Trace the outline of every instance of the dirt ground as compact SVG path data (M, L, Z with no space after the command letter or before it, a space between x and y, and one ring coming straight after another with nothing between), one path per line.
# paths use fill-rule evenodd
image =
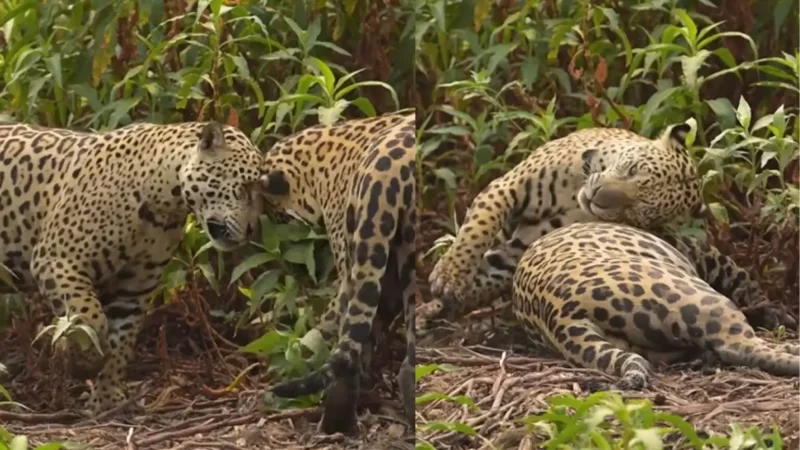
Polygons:
M0 360L6 364L16 361L21 371L12 381L3 383L16 401L30 409L13 408L8 405L0 407L0 423L13 434L27 435L31 448L55 440L84 445L89 449L114 450L208 449L299 450L413 449L413 443L403 441L405 432L394 379L397 367L390 365L372 390L365 392L361 400L364 410L360 415L360 431L356 437L318 434L316 429L321 413L320 407L286 410L270 410L263 406L263 392L270 382L264 362L236 351L237 345L220 336L210 339L204 324L184 314L177 307L159 310L149 315L134 358L128 369L128 402L91 420L81 413L88 390L86 383L70 379L46 354L23 344L32 336L6 331L0 332ZM15 323L17 329L27 329L26 324Z
M417 364L447 364L455 367L445 371L436 371L420 379L417 385L417 394L438 393L472 398L480 410L474 410L453 402L437 400L417 406L417 436L435 445L438 450L490 449L495 450L524 450L538 448L535 436L528 435L516 420L547 411L547 398L558 394L589 395L582 387L586 381L612 382L612 378L598 371L570 367L562 359L532 355L524 334L512 321L508 304L498 300L494 307L475 311L457 324L443 322L426 333L417 333ZM658 369L649 387L642 392L621 392L622 398L645 398L652 401L656 410L677 414L695 427L699 434L731 433L730 424L735 423L745 429L754 424L764 433L771 433L773 425L779 428L785 450L800 448L800 378L773 376L759 370L742 368L694 367L686 365ZM462 422L474 428L481 438L472 438L449 431L425 431L424 424L432 422ZM669 449L686 449L678 438ZM785 341L797 341L797 335L786 333ZM769 333L759 332L760 337L773 341Z
M561 393L584 394L578 384L590 377L605 378L602 374L591 370L570 368L561 361L552 359L509 355L488 347L473 346L467 347L417 348L417 364L451 364L460 368L447 372L435 372L420 380L417 389L418 395L428 392L439 392L454 396L467 395L481 408L476 411L453 402L435 401L417 407L417 435L433 443L438 450L490 449L486 442L490 442L499 450L538 448L535 441L526 440L515 420L541 413L547 409L546 397ZM780 430L785 450L800 448L800 381L796 378L773 377L757 370L716 370L706 371L677 370L659 373L651 386L635 396L623 394L625 398L646 398L654 402L656 410L678 414L693 425L699 433L729 433L732 421L746 428L753 424L767 434L775 424ZM448 431L419 431L420 425L431 421L460 422L470 425L485 441Z

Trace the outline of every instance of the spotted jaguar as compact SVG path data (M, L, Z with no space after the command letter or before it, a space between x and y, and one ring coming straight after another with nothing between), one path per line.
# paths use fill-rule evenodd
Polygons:
M12 272L17 290L39 293L51 302L57 315L68 313L76 318L75 323L88 325L97 333L100 350L81 351L76 343L67 344L67 353L74 376L95 379L88 407L93 414L116 406L125 398L124 373L133 353L136 337L142 326L148 297L158 287L163 271L181 241L187 216L193 212L217 249L230 251L244 242L258 223L261 153L239 129L211 122L163 125L140 123L103 133L89 133L20 124L0 124L0 242L0 261Z
M341 432L354 433L357 428L356 403L359 394L362 354L370 350L370 339L375 319L390 321L398 314L404 313L406 326L406 356L399 373L400 392L409 428L414 433L414 324L416 207L415 202L415 115L401 113L311 127L280 141L269 150L263 163L263 186L266 213L283 220L294 218L313 224L325 224L340 281L337 298L330 303L317 328L326 339L338 337L338 345L323 367L303 378L286 381L271 388L271 392L280 397L297 397L325 389L324 412L319 427L326 433Z

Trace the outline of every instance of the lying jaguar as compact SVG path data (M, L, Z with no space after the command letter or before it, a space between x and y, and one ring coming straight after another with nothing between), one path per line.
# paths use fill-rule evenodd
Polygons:
M757 336L736 304L713 288L702 269L706 266L688 258L686 253L653 234L622 224L595 222L584 222L565 226L537 240L524 252L513 279L512 307L517 318L523 323L537 346L555 351L576 366L592 368L621 378L613 387L617 389L641 389L648 384L652 363L668 363L690 360L708 351L725 364L755 367L775 375L800 376L800 344L780 344L773 348ZM673 242L686 242L673 235Z

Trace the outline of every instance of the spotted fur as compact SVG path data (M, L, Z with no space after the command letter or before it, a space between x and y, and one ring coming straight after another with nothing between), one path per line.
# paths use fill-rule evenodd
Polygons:
M607 221L626 223L646 229L658 224L674 221L699 212L703 208L696 169L685 147L685 137L689 129L687 124L672 126L657 140L648 139L626 130L597 128L581 130L546 144L535 150L528 158L502 177L493 181L473 201L454 243L437 263L429 277L432 293L444 302L443 308L451 314L479 306L509 292L514 271L522 254L531 243L552 231L568 224L599 219Z
M706 280L713 271L700 272L697 267L708 267L703 261L692 260L703 253L703 247L674 235L670 238L690 251L682 252L654 234L622 224L595 222L570 224L537 240L524 252L513 280L512 304L515 315L526 327L537 344L555 351L576 366L593 368L622 378L613 386L618 389L641 389L647 385L653 363L669 363L708 351L725 364L755 367L777 375L800 376L800 347L795 343L771 347L757 336L735 303L720 293Z
M321 369L301 379L288 381L273 387L272 391L280 397L296 397L326 389L324 411L320 427L326 432L354 432L356 425L356 401L358 397L362 351L369 351L369 342L376 315L389 321L399 313L406 312L407 353L399 374L401 395L409 425L413 431L414 417L414 367L415 221L415 115L392 114L373 118L353 120L332 125L312 127L280 141L268 153L264 161L266 204L267 213L288 215L312 223L322 223L326 226L340 280L339 295L329 306L318 328L326 339L338 336L338 345L330 359Z
M239 130L214 123L192 123L161 125L139 123L106 133L86 133L21 124L0 124L0 259L17 277L17 287L24 292L38 291L51 302L59 315L66 311L97 331L103 356L96 351L83 353L76 347L69 347L75 375L86 378L96 376L89 406L95 413L118 405L124 397L124 374L144 317L145 302L158 285L162 272L181 240L183 227L189 213L194 213L218 249L229 250L244 242L251 228L257 225L259 199L255 195L262 155Z

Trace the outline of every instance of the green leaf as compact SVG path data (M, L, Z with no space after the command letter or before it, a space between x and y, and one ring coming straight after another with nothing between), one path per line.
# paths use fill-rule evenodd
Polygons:
M4 26L7 23L12 20L16 17L24 13L28 10L33 8L39 4L39 0L28 0L10 10L5 12L0 18L0 27ZM6 39L10 41L11 36L6 36Z
M279 253L280 249L280 240L278 234L277 236L276 228L267 216L260 216L260 223L262 234L262 244L267 251L271 253Z
M312 49L317 43L317 39L319 35L321 30L320 17L316 16L311 23L308 28L306 36L305 48L307 52Z
M310 57L310 59L319 70L322 74L324 81L324 88L329 96L333 96L335 84L335 77L331 69L326 63L319 59L314 57Z
M433 364L421 365L418 364L415 368L415 379L417 382L422 378L436 371L441 371L448 372L460 369L458 367L453 365L447 364L439 364L431 363Z
M251 287L251 292L250 301L254 306L259 307L265 295L274 291L280 278L281 272L278 270L268 270L261 274L253 283Z
M786 130L786 116L784 111L784 107L782 104L775 112L772 116L773 116L773 120L772 124L775 129L773 132L774 136L779 138L783 138Z
M234 64L236 65L239 76L244 80L249 80L251 77L247 62L247 61L243 56L239 55L231 55L231 58Z
M683 73L685 82L692 91L697 91L699 88L697 76L700 68L704 66L706 60L711 53L706 50L700 50L697 54L690 56L685 56L681 57Z
M716 220L725 223L729 223L729 218L727 210L724 205L718 202L708 203L707 206L712 214Z
M212 18L215 20L219 18L221 9L223 2L223 0L211 0L210 5L211 12L212 14Z
M313 253L313 242L307 242L300 242L291 244L288 249L284 252L283 257L286 261L293 263L302 265L306 263L307 255L310 247Z
M335 94L334 99L338 100L344 97L348 93L355 89L366 86L378 86L387 89L390 93L394 102L394 108L399 109L400 107L398 98L396 92L392 86L386 83L377 81L363 81L361 82L355 83L347 87L340 90Z
M688 14L685 10L681 9L676 9L673 11L675 15L676 14L683 25L682 33L686 38L689 44L692 48L696 48L697 44L697 27L694 21Z
M454 125L452 126L448 126L442 127L426 130L427 133L432 134L446 135L459 136L471 136L471 131L465 127L460 125Z
M773 115L769 114L758 119L753 126L751 130L753 133L772 124L774 119Z
M491 52L491 56L487 66L487 70L489 74L493 74L496 68L501 62L506 61L507 55L515 49L517 48L518 44L502 44L496 45L486 50L486 52Z
M539 66L540 66L538 58L532 56L528 56L523 62L521 66L521 72L523 84L529 89L532 89L533 85L538 78L539 72Z
M662 437L663 433L660 428L653 427L649 428L637 429L633 430L635 435L634 439L630 442L631 447L636 443L641 443L647 450L662 450L664 446Z
M95 350L102 356L103 352L96 331L91 326L84 324L80 324L70 333L70 337L76 340L79 344L82 350L86 351L90 348L89 344L92 344Z
M434 170L434 174L439 178L445 181L445 184L449 189L454 190L457 188L457 184L455 175L450 168L440 168Z
M463 406L467 406L475 410L481 410L471 398L463 395L453 396L442 393L434 392L432 393L426 393L416 397L415 402L418 405L437 400L441 400L453 402Z
M228 286L230 286L242 276L242 275L250 270L274 260L274 256L268 253L257 253L250 256L235 267L232 272L230 281Z
M2 395L8 401L13 401L12 397L9 392L4 386L0 385L0 395Z
M311 350L315 355L327 352L327 345L325 341L322 336L321 332L317 329L313 328L306 333L300 340L300 343L305 347Z
M219 282L215 273L213 269L209 263L206 262L197 264L197 266L211 286L215 293L219 294Z
M109 118L107 125L108 130L116 128L123 117L128 117L128 112L140 102L141 98L137 97L135 98L123 99L115 101L113 104L113 110Z
M428 431L452 431L475 437L479 434L469 425L458 422L448 422L432 421L422 426L423 430Z
M43 444L39 446L35 447L35 450L67 450L87 448L84 446L79 446L75 445L67 446L60 442L48 442L50 443Z
M744 39L748 42L753 53L753 58L754 60L758 59L758 53L757 46L751 37L745 33L733 31L726 31L717 33L707 38L702 40L698 45L698 49L704 48L718 39L725 37L738 37Z
M719 123L722 129L730 129L736 125L736 112L731 102L725 97L705 101L714 112Z
M288 342L289 336L276 330L272 330L263 335L259 338L245 346L239 348L239 351L249 353L266 353L268 354L279 349Z
M198 0L197 3L194 23L197 24L202 16L203 13L208 6L210 2L210 0Z
M11 441L9 446L10 450L28 450L28 440L27 436L23 435L16 435Z
M1 283L8 287L14 287L13 279L17 278L15 274L9 269L0 262L0 283Z
M737 121L745 130L749 130L752 116L752 114L750 106L743 96L740 96L740 100L736 112Z
M642 118L643 126L650 125L650 117L661 107L662 103L680 89L683 88L679 86L660 90L649 98L643 110Z
M305 46L306 42L305 41L305 37L306 33L298 26L296 22L289 17L285 15L283 18L289 26L292 31L297 37L299 43L303 46L304 50L307 50Z
M63 86L62 81L62 76L61 55L57 53L45 59L45 64L53 77L54 82L55 86L62 90Z
M365 97L359 97L349 103L357 107L368 117L375 117L377 113L369 99Z
M319 123L322 125L331 125L337 122L341 117L342 112L349 106L349 102L345 100L337 100L335 104L330 108L322 106L317 107L317 112L319 119Z
M600 11L606 16L612 29L619 29L619 16L617 12L610 8L603 7L599 7Z
M367 69L360 69L353 72L349 73L342 77L337 80L336 84L334 89L338 91L345 83L356 75L365 70Z

